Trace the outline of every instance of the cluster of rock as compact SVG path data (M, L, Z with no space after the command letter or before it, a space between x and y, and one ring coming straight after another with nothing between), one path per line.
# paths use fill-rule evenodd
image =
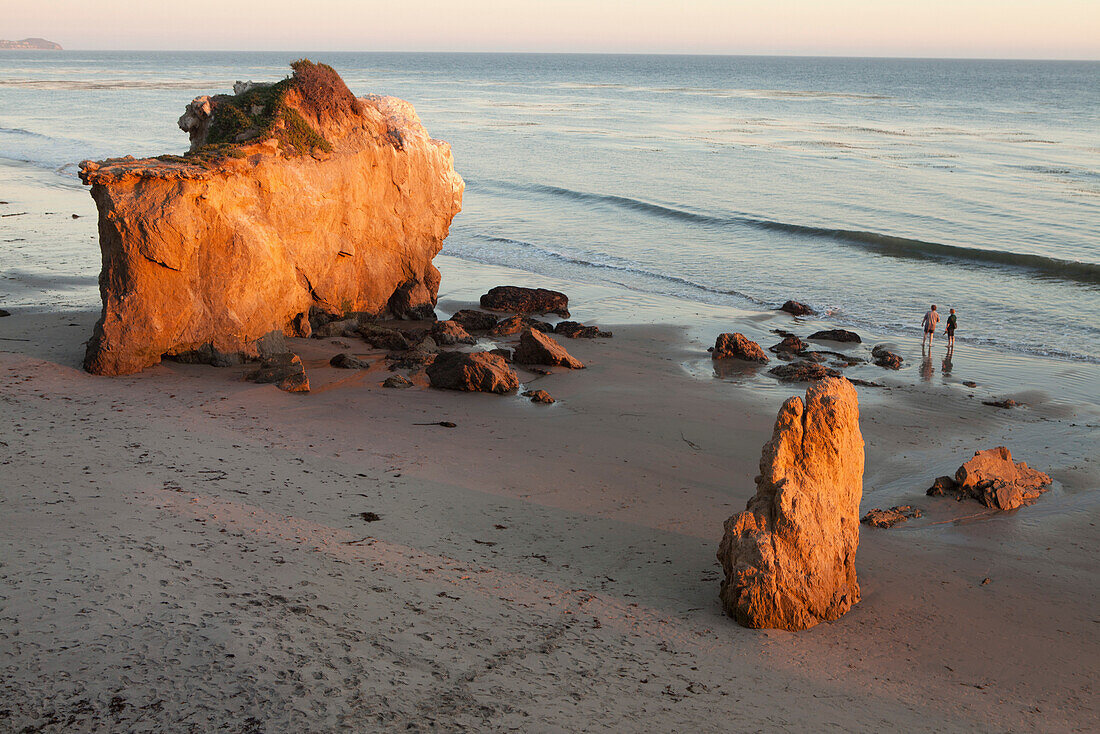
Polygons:
M864 357L823 349L811 350L808 343L793 333L780 329L772 330L781 336L782 340L768 349L787 364L776 365L768 371L782 382L812 382L841 375L840 369L868 362ZM714 347L707 348L713 360L738 360L751 363L766 364L771 360L761 346L740 333L723 333L718 336ZM814 332L806 339L818 341L831 341L854 344L863 342L857 333L841 329ZM890 369L900 369L903 359L883 345L877 345L871 352L875 364ZM874 384L854 379L855 384Z
M410 377L395 375L383 382L384 387L405 388L416 384L411 378L421 373L432 388L505 394L516 392L521 382L512 364L537 374L551 374L545 367L584 368L584 364L570 354L551 334L561 334L574 338L611 337L610 332L604 332L593 326L564 321L552 326L525 313L503 316L473 309L463 309L445 321L395 322L384 325L365 315L337 318L315 311L308 327L314 337L360 338L373 349L387 351L384 360L390 370L410 370ZM563 294L552 291L505 286L493 289L498 307L510 306L542 313L546 307L567 311L568 298ZM330 359L330 366L348 369L369 369L373 362L343 351ZM545 389L524 392L534 402L549 404L556 401ZM515 337L507 347L496 346L499 339ZM482 339L493 342L478 349ZM513 300L502 300L501 292Z
M1047 474L1031 468L1026 463L1013 461L1010 450L1003 446L978 452L957 470L954 477L946 476L938 477L926 493L930 496L953 496L958 500L972 498L993 509L1010 510L1031 504L1043 493L1048 490L1052 480Z
M81 175L98 207L103 267L99 280L104 310L86 350L85 368L94 373L112 375L136 372L172 355L207 353L254 360L262 356L259 341L270 333L307 337L312 314L432 319L440 277L432 262L461 206L464 183L455 171L449 145L430 138L410 104L392 97L355 98L332 68L304 61L295 63L293 76L274 84L241 84L235 94L197 98L179 121L192 138L190 154L137 160L132 157L81 163Z
M845 378L827 378L808 388L804 401L796 396L787 400L778 413L772 437L762 451L756 496L749 500L746 510L727 519L717 557L725 572L720 595L725 612L746 627L804 630L823 620L836 620L861 599L854 563L859 540L859 511L864 461L864 444L859 426L858 398L854 388Z

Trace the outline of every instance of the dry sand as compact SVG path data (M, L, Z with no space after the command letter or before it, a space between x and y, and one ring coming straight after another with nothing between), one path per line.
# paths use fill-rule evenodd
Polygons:
M764 378L714 379L698 338L675 326L614 326L613 340L567 340L566 346L590 367L525 381L560 400L546 407L516 397L380 388L385 369L351 372L326 366L343 341L359 354L379 357L348 340L292 340L308 368L314 392L301 396L242 381L244 370L167 363L132 377L104 378L83 373L78 366L95 314L23 310L0 320L0 731L326 732L331 731L772 731L777 730L1096 731L1100 639L1095 418L1055 404L1007 414L962 393L921 386L860 389L867 460L863 509L912 502L926 517L892 530L863 529L857 563L864 599L843 619L800 633L745 630L720 613L715 552L724 520L750 498L760 452L783 397L803 389ZM933 476L951 471L975 450L1002 444L1058 481L1036 505L1011 514L923 495Z

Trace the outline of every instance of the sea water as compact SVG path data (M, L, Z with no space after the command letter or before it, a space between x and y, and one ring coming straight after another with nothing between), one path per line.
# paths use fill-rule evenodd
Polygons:
M50 170L48 186L77 190L76 165L81 159L184 151L188 140L175 124L187 101L198 94L229 93L234 80L279 80L294 59L305 56L334 65L356 94L393 94L413 103L432 136L448 141L468 190L443 251L454 258L704 304L766 311L791 298L809 303L838 326L912 337L930 303L958 310L960 343L1078 363L1100 364L1100 62L1070 62L677 56L454 54L69 52L0 52L0 164ZM7 305L95 307L98 254L90 238L81 239L79 252L54 252L49 242L20 247L16 220L5 220L0 253L0 296ZM42 284L66 282L63 295Z

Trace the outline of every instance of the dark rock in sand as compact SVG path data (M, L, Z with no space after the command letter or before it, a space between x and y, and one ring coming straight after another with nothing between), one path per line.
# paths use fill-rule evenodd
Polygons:
M438 354L421 352L409 352L405 353L392 353L387 355L386 358L390 363L388 369L393 372L402 369L417 370L425 367L433 363Z
M959 490L968 494L987 506L995 509L1009 510L1033 503L1043 492L1047 491L1052 481L1048 475L1028 467L1026 463L1013 461L1010 451L1005 446L976 452L975 456L957 470L955 477Z
M715 345L712 349L712 359L718 360L723 359L738 359L753 362L766 363L770 360L759 344L748 339L739 333L723 333L718 336Z
M925 492L929 496L944 496L957 494L958 490L958 486L953 477L947 476L942 476L935 479L932 486Z
M768 349L776 354L780 359L789 360L794 359L797 355L807 349L807 345L798 337L792 334L787 334L781 341Z
M521 335L519 343L514 352L514 359L516 363L531 365L536 364L566 367L572 369L584 369L584 364L572 356L559 344L551 337L540 332L528 329Z
M1001 400L982 401L984 405L1006 409L1010 409L1022 406L1022 404L1012 399L1005 399Z
M776 376L783 382L806 382L817 381L829 377L839 377L840 373L836 370L823 365L811 362L801 361L782 365L771 368L768 373Z
M890 351L883 345L877 345L872 350L872 355L874 359L874 363L879 366L888 369L897 370L901 368L903 360L900 356Z
M522 393L522 396L530 398L532 402L544 404L551 404L556 402L554 398L549 393L544 390L529 390Z
M438 321L432 327L431 332L431 336L438 345L445 346L460 344L475 344L477 339L472 336L458 323L452 320L446 321Z
M824 340L840 342L859 343L863 342L857 333L841 329L833 329L831 330L825 330L816 332L808 337L808 339L815 340Z
M408 339L399 331L369 323L356 326L354 332L359 334L364 340L374 348L398 351L410 349Z
M0 309L0 318L5 317L11 316L10 312L4 309Z
M852 355L848 355L827 350L817 350L812 352L806 352L801 356L816 361L824 361L829 358L837 360L840 364L836 366L846 367L858 364L863 364L867 361L863 358Z
M450 320L456 322L468 331L484 331L492 328L499 322L499 317L480 311L468 309L457 311Z
M393 375L382 382L382 387L387 388L393 388L404 389L413 387L414 383L405 377L398 375Z
M967 387L972 388L976 387L977 383L973 381L963 381L962 384Z
M437 299L436 295L440 279L440 273L430 266L424 274L424 280L413 279L405 282L393 292L387 303L387 308L394 318L405 320L424 320L433 321L437 318L434 309Z
M597 326L586 326L578 322L572 321L563 321L554 326L553 332L570 338L610 338L613 336L612 332L601 331Z
M878 528L889 528L912 519L920 518L923 514L920 509L907 505L902 506L896 506L886 510L876 508L871 510L861 518L861 523Z
M489 353L502 357L507 362L512 362L514 357L514 353L512 349L504 348L496 348L489 351Z
M460 352L442 352L426 370L432 387L455 390L490 392L500 394L516 391L519 386L518 376L501 357L485 352L464 353Z
M489 310L523 314L555 313L564 318L569 318L568 297L563 293L541 288L535 289L513 286L496 286L480 298L481 307Z
M323 338L353 336L357 334L359 327L359 320L356 318L346 318L348 319L333 320L311 326L311 336L318 338Z
M520 333L527 329L533 329L540 332L549 333L553 331L553 327L549 324L543 321L520 315L516 315L499 321L489 332L489 336L499 337L508 336Z
M279 389L289 392L308 392L310 388L308 380L301 360L297 354L287 353L264 358L259 369L248 374L245 379L258 383L275 384Z
M440 350L436 341L430 336L423 336L421 340L411 347L408 353L409 355L422 354L438 354Z
M300 313L294 317L291 323L291 329L294 336L302 338L308 338L312 336L312 325L307 313Z
M789 300L780 307L781 310L796 316L802 316L815 314L817 312L807 305L793 300Z
M331 358L329 363L333 367L344 369L364 369L369 367L370 363L355 357L347 353L340 353Z

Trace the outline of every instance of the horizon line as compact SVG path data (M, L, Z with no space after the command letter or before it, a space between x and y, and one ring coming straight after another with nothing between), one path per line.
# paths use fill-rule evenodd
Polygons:
M302 53L323 54L327 53L348 54L435 54L468 55L624 56L736 57L777 58L896 60L952 61L977 61L1100 62L1100 57L1059 57L949 56L893 55L855 55L839 53L739 53L717 52L653 51L535 51L494 50L482 51L460 50L392 50L248 49L223 48L219 49L158 49L72 48L64 47L59 52L179 53L284 53L289 54ZM1 49L13 52L39 51L57 53L55 49Z

